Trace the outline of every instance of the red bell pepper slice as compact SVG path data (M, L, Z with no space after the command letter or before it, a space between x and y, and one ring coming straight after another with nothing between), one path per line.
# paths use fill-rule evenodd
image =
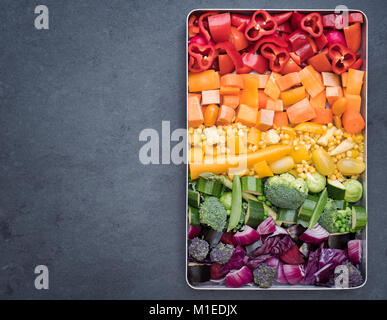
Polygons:
M211 36L209 30L208 21L208 17L217 14L217 12L206 12L208 13L204 13L199 17L198 24L199 28L199 32L206 40L208 43L211 39Z
M338 43L334 43L329 46L328 52L328 56L331 58L332 62L332 69L336 74L340 74L346 71L355 63L356 59L356 54L350 49Z
M317 53L317 50L313 48L313 44L308 40L308 43L306 43L302 46L300 47L296 50L294 52L300 59L300 63L301 63L307 60L313 56ZM311 38L310 40L312 40Z
M249 23L246 28L245 33L247 40L252 41L258 41L261 37L272 34L277 30L277 24L270 14L264 10L258 10L254 12Z
M253 52L257 52L261 46L265 43L272 43L280 47L287 48L289 47L288 42L284 39L277 33L273 33L272 35L262 37L262 38L255 43L251 50L248 51Z
M314 12L305 16L301 21L301 29L307 32L314 38L319 37L322 35L323 31L322 18L320 14L316 12Z
M359 69L360 69L363 63L363 59L360 58L356 60L357 61L353 63L350 67L350 68L358 70Z
M288 50L284 48L279 47L271 43L265 43L261 48L261 54L266 58L269 60L270 69L274 72L280 72L284 66L285 66L288 61L290 57Z
M234 64L230 57L226 54L222 54L218 56L218 60L219 68L220 75L229 74L227 73L232 73L234 70L235 69Z
M291 18L291 25L293 29L294 30L301 29L301 21L305 16L305 15L300 13L296 11L294 11Z
M293 51L295 51L303 46L308 43L309 43L308 38L309 38L307 34L303 31L301 30L297 30L295 31L289 35L288 39L291 45Z
M315 42L319 51L323 49L328 43L328 41L324 33L321 36L314 39Z
M230 35L231 29L231 20L230 13L229 12L225 13L208 16L208 22L210 33L214 42L221 42L228 41Z
M284 13L271 16L276 22L278 26L284 23L289 20L293 13L292 11Z
M268 69L269 64L267 59L261 55L256 54L254 53L246 52L242 54L242 60L245 66L246 66L258 72L259 73L264 74Z
M199 33L198 18L196 15L192 14L190 15L188 22L188 35L190 39Z
M363 23L363 14L359 12L353 12L355 13L350 13L348 17L349 23L357 23L355 22Z
M291 33L292 33L292 29L290 25L289 21L287 21L283 23L279 25L278 24L277 30L278 32Z
M244 28L249 24L250 20L250 16L239 14L234 13L232 14L231 15L231 25L238 28L243 32L244 32ZM243 30L240 29L244 24Z
M240 51L248 47L249 44L246 38L245 37L244 33L239 30L235 27L231 27L231 31L229 39L230 42L234 44L235 48L239 51Z
M232 43L228 41L224 42L218 43L215 46L215 50L220 51L225 51L230 58L233 62L235 67L236 72L238 73L238 70L244 67L244 66L241 55L240 54Z
M215 56L215 47L211 44L203 45L193 42L188 45L189 61L188 67L190 72L200 72L209 69L213 63Z

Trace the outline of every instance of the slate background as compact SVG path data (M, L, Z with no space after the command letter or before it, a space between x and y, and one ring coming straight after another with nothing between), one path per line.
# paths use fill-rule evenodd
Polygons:
M142 128L161 129L161 120L170 120L172 129L185 127L185 18L190 9L208 7L333 8L339 3L330 0L320 1L225 1L101 1L50 1L3 0L0 12L0 282L0 298L11 299L272 299L282 298L297 299L387 299L387 280L384 272L387 259L385 198L386 120L385 102L386 46L386 1L345 1L347 7L362 9L369 17L369 163L369 281L363 289L341 292L256 292L196 291L188 287L185 281L185 202L185 166L167 165L142 166L138 159L138 152L143 143L137 139ZM37 31L33 26L34 9L37 4L47 4L50 11L50 30ZM48 291L34 289L34 267L39 264L46 264L50 271L50 287Z

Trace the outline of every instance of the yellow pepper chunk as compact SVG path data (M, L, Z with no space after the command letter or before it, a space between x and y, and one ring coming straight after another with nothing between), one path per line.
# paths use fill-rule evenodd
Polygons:
M300 144L300 145L293 147L295 148L291 151L290 156L294 159L295 163L302 163L303 160L308 161L310 160L310 155L305 145Z
M269 166L265 160L259 162L254 165L254 169L260 179L261 178L272 176L273 176L273 173Z
M304 131L315 134L323 134L324 132L323 125L315 123L307 122L303 122L305 123L301 123L294 127L295 130L298 131Z
M261 131L254 127L251 127L249 131L247 137L247 142L249 143L257 146L259 143L261 135Z

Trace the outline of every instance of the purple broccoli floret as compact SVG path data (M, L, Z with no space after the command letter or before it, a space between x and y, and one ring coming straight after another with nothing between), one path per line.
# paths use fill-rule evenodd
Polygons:
M277 273L277 268L275 267L270 266L265 263L262 263L253 271L254 281L260 288L270 288L274 281L275 281Z
M232 245L227 244L219 243L216 247L211 250L210 257L212 262L215 262L221 264L226 264L230 259L235 249Z
M189 253L190 256L198 261L203 261L206 257L208 255L209 249L209 244L204 240L202 240L196 237L191 242L188 249Z

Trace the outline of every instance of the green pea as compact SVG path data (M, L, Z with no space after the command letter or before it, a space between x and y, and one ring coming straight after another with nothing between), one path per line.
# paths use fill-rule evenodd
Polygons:
M344 229L343 227L339 229L340 234L341 233L344 233L345 231L345 227Z
M352 216L352 212L350 211L348 211L347 214L348 217L351 217Z
M265 198L263 195L259 195L261 196L258 196L258 200L263 201L264 201L264 197Z
M356 231L352 228L350 228L350 232L352 232L352 233Z
M272 205L270 201L266 200L268 201L265 201L265 203L267 206L271 206Z
M337 218L341 220L343 217L343 215L340 211L337 215Z
M340 220L337 220L335 223L335 225L336 227L340 227L342 224Z

